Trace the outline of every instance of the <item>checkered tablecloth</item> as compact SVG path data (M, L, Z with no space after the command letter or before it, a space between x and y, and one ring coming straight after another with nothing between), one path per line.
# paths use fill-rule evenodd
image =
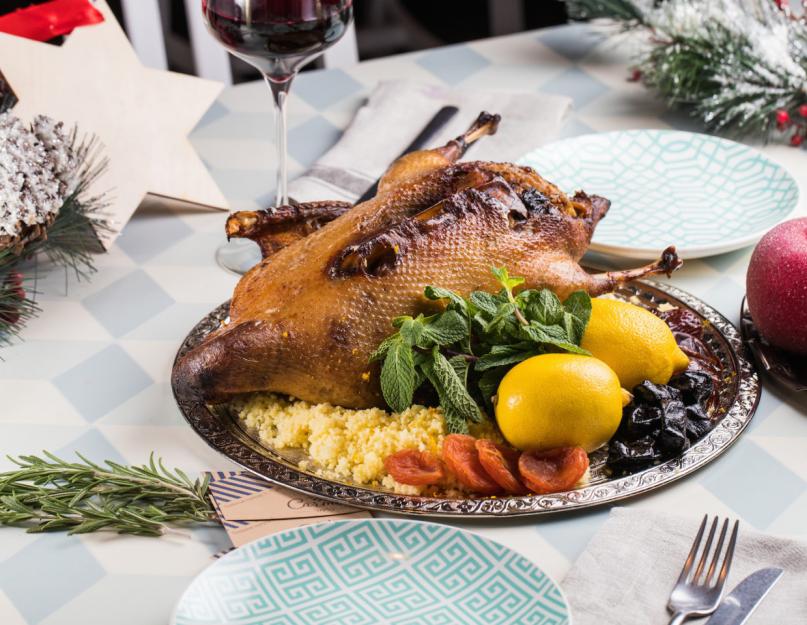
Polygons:
M233 468L186 427L170 394L169 375L175 351L191 325L230 295L237 278L217 267L213 253L223 241L223 213L174 207L148 201L129 224L108 254L97 259L99 270L90 282L79 283L55 270L38 283L44 313L25 329L25 341L3 351L0 366L0 452L17 454L46 449L69 456L76 449L91 457L139 464L154 450L187 472ZM379 79L408 78L441 84L508 91L539 91L570 95L576 108L562 130L562 136L626 128L652 127L698 129L684 114L671 112L638 85L625 81L630 50L586 26L576 25L441 48L364 63L351 69L310 72L299 76L289 103L291 172L300 173L337 140L359 104ZM160 539L95 535L30 535L16 529L0 529L0 624L5 625L165 625L183 589L228 541L218 528L177 532ZM719 460L677 484L626 504L698 515L707 511L739 517L762 531L807 535L807 411L803 399L766 390L755 418L739 442ZM235 210L263 207L272 199L274 177L271 102L264 83L227 88L193 133L192 140ZM559 579L607 516L606 508L543 520L489 521L460 524L522 551ZM676 284L703 298L736 322L750 249L689 263L674 278ZM773 144L762 149L804 182L807 177L807 152ZM807 214L803 198L799 214Z

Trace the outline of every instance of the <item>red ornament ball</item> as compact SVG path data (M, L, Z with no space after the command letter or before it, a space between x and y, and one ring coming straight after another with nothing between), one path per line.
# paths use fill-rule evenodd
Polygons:
M776 121L778 125L783 126L790 122L790 116L788 112L784 109L776 110Z
M798 132L791 136L790 140L790 144L795 147L801 146L804 140L804 135Z
M807 118L807 104L802 104L798 109L799 115L804 118Z

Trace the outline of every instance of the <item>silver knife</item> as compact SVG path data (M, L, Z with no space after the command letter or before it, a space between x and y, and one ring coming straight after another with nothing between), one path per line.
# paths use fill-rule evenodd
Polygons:
M736 586L724 599L705 625L743 625L781 576L784 570L772 567L758 570L747 577Z

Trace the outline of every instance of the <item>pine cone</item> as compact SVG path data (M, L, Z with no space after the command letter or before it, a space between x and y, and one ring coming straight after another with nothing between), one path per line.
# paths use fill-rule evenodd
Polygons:
M47 237L47 230L55 220L64 201L75 189L77 182L78 159L73 148L73 138L64 133L62 124L42 116L37 116L29 129L10 113L0 114L0 250L10 249L15 255L20 255L28 244Z

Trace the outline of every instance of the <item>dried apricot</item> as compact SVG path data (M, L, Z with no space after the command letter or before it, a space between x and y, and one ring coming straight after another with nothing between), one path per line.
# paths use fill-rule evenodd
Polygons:
M444 477L444 471L442 463L435 455L429 452L412 449L405 449L397 452L387 457L384 463L386 469L398 483L417 486L438 484Z
M588 454L580 447L562 447L541 451L532 451L521 453L518 464L519 472L524 483L530 491L540 494L546 494L568 490L574 486L585 473L589 466Z
M503 489L509 494L516 495L522 495L527 492L524 486L518 478L518 459L521 453L516 449L499 445L488 439L478 439L475 443L480 463L489 476Z
M451 434L445 437L443 445L443 459L449 469L456 477L459 482L472 492L483 495L492 495L500 492L501 488L487 473L480 462L476 447L476 439L472 436L461 434Z

